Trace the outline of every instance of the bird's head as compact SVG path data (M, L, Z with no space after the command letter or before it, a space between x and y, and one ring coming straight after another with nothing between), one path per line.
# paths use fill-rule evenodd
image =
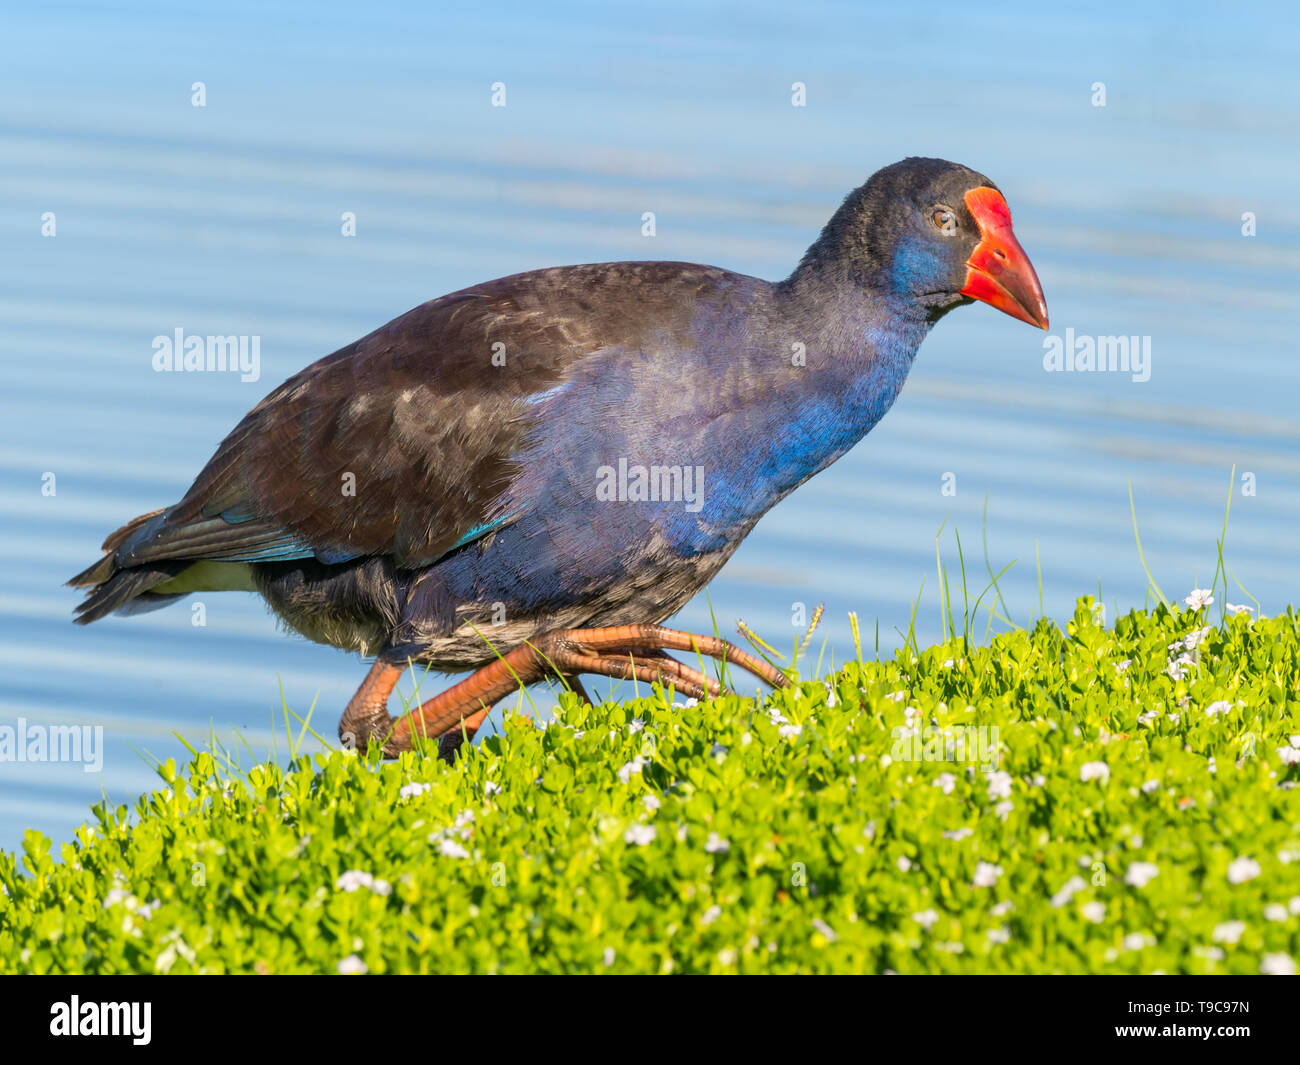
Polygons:
M1012 230L1010 212L1003 194L989 178L964 166L944 160L913 157L881 169L845 200L805 260L833 261L859 283L906 299L936 318L955 307L978 299L1024 322L1048 329L1048 312L1037 274Z

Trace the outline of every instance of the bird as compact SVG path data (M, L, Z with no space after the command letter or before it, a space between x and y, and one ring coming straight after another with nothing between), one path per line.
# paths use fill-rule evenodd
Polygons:
M715 636L682 632L662 625L713 578L766 512L864 438L895 402L927 332L950 310L977 301L1047 331L1049 315L1037 274L1013 232L1007 199L991 178L945 159L913 157L884 167L847 195L788 277L776 283L710 266L671 261L612 262L539 269L477 284L424 303L298 372L264 398L230 431L179 503L136 517L106 538L101 559L67 582L85 591L76 622L161 608L193 592L243 590L259 593L288 630L374 660L338 725L344 745L395 757L430 737L449 761L482 724L492 705L521 685L558 679L586 700L580 674L659 681L698 699L726 689L669 652L695 653L746 670L775 688L790 683L784 672ZM395 718L387 701L401 674L413 665L468 677Z

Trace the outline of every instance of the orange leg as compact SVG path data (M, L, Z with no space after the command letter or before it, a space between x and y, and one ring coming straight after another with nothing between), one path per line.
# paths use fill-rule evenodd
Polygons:
M365 750L371 738L385 745L394 723L387 712L387 701L403 671L401 667L377 660L346 707L339 724L338 735L345 748Z
M449 760L464 740L480 727L492 705L520 686L533 683L550 674L576 678L579 672L654 683L671 682L677 690L697 699L722 693L721 685L666 654L666 650L693 651L745 669L776 689L789 683L784 673L717 637L695 635L655 625L632 625L593 629L552 631L516 648L395 721L387 715L386 702L402 670L390 664L377 661L345 711L338 731L345 744L361 747L373 740L382 745L386 757L393 757L411 747L413 734L440 738L440 753Z

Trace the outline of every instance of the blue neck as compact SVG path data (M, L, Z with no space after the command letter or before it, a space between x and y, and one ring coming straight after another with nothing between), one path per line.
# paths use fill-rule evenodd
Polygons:
M733 539L736 526L750 526L784 496L846 453L878 423L897 398L930 323L914 316L891 315L869 319L860 313L834 314L834 308L823 308L830 312L807 344L807 366L789 368L782 383L749 407L741 424L719 422L712 444L728 461L708 464L709 501L698 525L673 512L666 513L678 544L684 540L697 550L711 550Z

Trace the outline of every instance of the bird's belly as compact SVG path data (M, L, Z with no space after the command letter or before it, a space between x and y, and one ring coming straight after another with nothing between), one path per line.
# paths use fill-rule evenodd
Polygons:
M388 645L393 628L399 621L398 586L390 559L372 558L339 565L327 565L311 559L282 563L260 563L253 566L253 580L264 599L285 626L313 641L366 655L378 653Z
M743 539L743 534L714 551L682 553L647 524L623 542L621 553L588 522L586 538L539 534L537 528L507 528L480 543L470 544L424 569L401 571L382 556L333 566L311 560L255 565L254 576L258 589L284 625L309 639L365 655L376 654L397 662L413 661L448 673L481 667L524 642L552 630L661 622L678 611L715 576Z
M457 605L454 628L439 623L436 611L422 610L418 591L408 599L408 607L392 643L392 655L446 671L467 670L489 664L501 654L545 633L559 629L590 628L663 622L683 607L720 570L739 543L715 552L688 557L662 556L651 566L625 568L616 578L579 590L558 590L538 601L525 594L527 589L497 587L500 599L489 592L474 601Z

